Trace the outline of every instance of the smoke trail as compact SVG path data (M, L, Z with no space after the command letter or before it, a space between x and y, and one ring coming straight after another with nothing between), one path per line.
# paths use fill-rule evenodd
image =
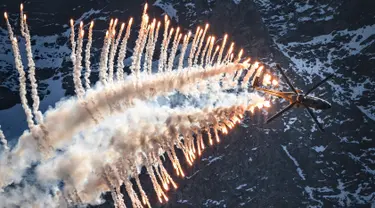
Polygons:
M198 47L203 35L204 30L202 29L201 29L197 38L197 39L195 43L195 47L193 55L192 63L194 64L194 60L195 60L198 58L196 57L198 52Z
M199 55L200 55L201 49L203 45L204 40L207 30L209 26L209 24L206 24L202 37L200 39L198 47L197 52L194 59L194 65L196 65L197 64Z
M229 59L234 49L234 42L232 42L229 48L229 49L226 54L223 60L224 63L229 62Z
M166 71L171 71L173 67L173 64L177 50L178 45L180 41L182 34L179 34L180 28L178 27L176 31L175 36L173 41L171 53L169 58L167 67Z
M10 39L12 44L12 47L15 59L15 64L17 69L19 73L20 91L20 95L22 106L24 109L26 116L26 120L30 129L32 129L34 126L33 116L31 111L27 103L26 94L26 80L25 73L23 67L22 60L20 54L18 45L17 40L14 36L10 23L9 24L7 13L4 13L4 17L5 17L8 30Z
M244 64L231 64L227 65L203 69L197 68L193 68L185 72L175 71L168 73L162 73L143 81L138 85L134 85L130 82L127 82L121 85L115 85L110 88L105 88L99 91L94 91L87 94L86 99L91 99L95 101L92 105L88 106L89 110L94 109L98 111L106 111L107 103L115 104L120 102L123 100L142 99L146 99L169 92L173 89L180 89L185 86L198 81L227 72L235 71L243 68L247 68L248 65ZM75 133L80 130L80 126L85 124L88 118L85 110L80 110L79 102L74 103L70 103L60 106L58 110L47 112L46 117L46 123L47 129L51 129L54 138L62 140L65 138L71 138L71 133ZM62 120L61 117L65 117L70 116L69 122L63 123L62 122L58 129L53 123L57 120ZM105 94L109 91L115 92L107 96L105 100ZM74 116L70 115L69 111L75 111ZM67 132L61 129L70 129L71 131ZM56 143L51 140L51 144Z
M90 59L90 52L92 44L92 30L95 22L91 21L89 28L88 40L85 51L85 61L86 71L84 76L85 80L86 88L88 91L91 87L89 78L91 73L90 64L91 64ZM102 116L100 112L98 111L96 111L95 116L92 112L87 106L90 104L88 103L92 103L95 101L91 100L85 100L83 103L84 107L85 105L86 110L90 115L92 119L97 124Z
M75 34L74 29L74 22L72 18L70 21L71 30L70 39L72 47L71 58L73 65L73 70L76 66L75 67L76 60L75 52L76 50Z
M254 63L256 64L252 64L250 68L246 74L243 79L242 86L242 88L246 87L246 86L248 83L248 81L258 68L259 67L259 63L257 62Z
M31 86L31 93L33 101L33 106L32 104L34 114L36 119L37 123L39 123L43 122L43 116L39 109L40 100L38 94L38 88L37 81L35 77L35 63L33 59L33 56L31 46L31 41L30 34L27 23L26 19L26 15L23 16L21 27L21 33L24 38L25 38L26 42L26 49L28 62L29 72L29 78ZM21 3L21 15L22 13L23 7Z
M153 38L153 43L152 41L150 48L151 46L151 48L148 60L148 67L147 72L148 70L149 74L152 74L152 62L155 49L155 46L158 39L159 33L161 22L159 21Z
M204 60L206 59L204 59L208 49L209 44L210 46L212 36L209 36L206 43L201 56L200 66L204 67Z
M112 53L112 50L115 50L115 46L116 28L118 21L116 18L113 24L113 19L112 19L109 26L108 33L107 46L106 44L105 52L103 55L102 63L103 69L102 67L103 75L103 80L102 84L106 86L108 84L108 80L110 85L113 84L113 70L114 60L108 60L108 56ZM99 112L101 111L98 109L89 109L87 101L83 101L85 107L87 111L96 123L98 123L98 120L96 119L96 115L94 111ZM109 108L109 112L111 115L114 110L115 106L115 105L111 104L107 100L106 103ZM104 99L108 99L108 95L109 96L114 93L109 87L107 91L105 91L105 94ZM107 64L109 64L109 69L107 75ZM94 103L94 98L92 98L90 102ZM111 51L110 53L110 49L111 47Z
M196 43L198 40L199 35L200 37L201 30L199 26L198 26L192 42L192 43L189 56L188 61L188 67L191 67L193 63L193 60L196 48Z
M136 39L136 44L134 50L134 55L130 58L132 59L132 63L130 67L131 72L138 76L140 71L141 65L140 67L141 58L144 46L143 39L144 41L145 36L147 36L147 26L149 18L147 14L146 13L147 9L147 5L146 3L142 17L141 26L139 31L139 35L137 41Z
M218 57L217 62L219 65L222 61L222 57L223 53L227 40L228 35L226 33L225 35L222 43Z
M99 67L99 76L100 82L104 85L108 84L107 83L107 70L108 58L109 48L111 44L111 36L112 36L111 32L111 28L113 23L113 19L112 18L110 24L105 36L103 46L101 53Z
M265 67L261 66L259 67L258 67L256 72L255 77L260 77L263 71L263 68Z
M147 160L139 160L140 151L145 153L140 155L159 154L158 147L173 145L176 141L176 135L181 134L186 136L192 133L193 126L200 128L207 126L221 126L221 129L232 128L234 124L238 122L238 118L236 118L251 106L255 107L258 102L263 99L251 94L243 94L239 96L224 94L217 98L225 102L214 108L208 106L202 110L198 108L170 109L164 107L158 108L154 106L146 105L139 103L133 108L128 110L120 117L116 117L116 124L113 123L114 118L107 118L107 124L102 123L101 131L94 130L83 132L87 139L81 140L71 147L69 151L53 162L53 167L48 163L44 164L37 169L40 174L40 180L47 180L58 179L64 175L68 175L72 178L64 182L77 188L77 192L83 202L89 202L99 196L97 192L108 191L108 189L100 185L100 178L96 177L100 172L101 167L111 166L122 157L127 158L135 163L122 166L122 170L130 170L135 169L128 166L138 166L147 165L150 174L154 172L148 165L155 163L149 156ZM163 191L154 177L154 186L158 193L159 197L163 196ZM125 128L122 124L125 118L135 121ZM192 157L192 151L188 147L180 146ZM107 131L102 128L118 129L114 131ZM105 139L107 136L112 137L111 142ZM72 162L78 162L82 165L72 165ZM103 161L104 153L109 160ZM157 166L163 166L158 161ZM159 174L168 177L165 173ZM220 98L226 96L227 100ZM140 122L145 120L147 117L147 122ZM87 178L86 182L81 179ZM115 178L113 174L110 178ZM84 148L83 152L80 148Z
M91 21L89 29L88 38L88 40L85 51L85 69L86 67L85 76L84 74L86 89L90 89L90 81L89 76L90 78L91 71L90 64L91 66L90 58L91 54L92 38L92 30L95 22Z
M173 29L172 27L166 41L166 45L165 45L163 53L164 53L163 58L163 69L161 70L166 71L167 71L168 66L167 65L168 55L167 51L168 53L168 49L170 42L171 39L174 31L174 27Z
M162 72L163 70L164 56L164 51L167 44L168 33L168 29L170 21L169 20L167 15L165 15L164 18L164 24L165 28L164 29L163 38L160 51L161 51L160 54L158 69L158 72Z
M243 49L241 49L238 55L237 60L233 63L237 63L240 62L243 54Z
M106 84L106 65L104 59L105 61L106 50L109 40L109 33L107 29L107 31L104 39L103 46L103 47L101 51L99 67L99 78L100 82L104 85Z
M23 5L21 2L20 7L20 16L19 20L20 20L21 33L24 33L24 21L23 17L24 19L23 9Z
M138 85L133 85L132 82L114 86L111 88L98 89L98 91L89 91L83 100L69 100L58 105L56 109L48 111L44 120L44 127L50 134L46 145L56 148L60 148L64 146L79 132L92 127L96 124L92 118L92 114L88 113L88 108L95 116L97 112L101 112L105 115L111 115L108 109L108 103L115 104L123 100L148 99L152 96L160 95L173 89L179 89L191 83L195 83L200 80L204 80L210 77L220 74L237 70L242 68L246 68L247 64L229 64L231 65L202 69L196 69L184 70L183 73L177 71L173 71L169 73L162 73L151 78ZM10 167L6 166L0 168L5 171L0 172L0 185L6 185L16 177L20 176L14 172L22 173L25 165L39 157L37 154L35 157L30 157L27 161L23 162L21 167L15 166ZM27 151L33 152L37 149L36 146L25 145L30 142L30 133L26 132L20 138L19 145L15 152L14 159L23 160L17 156L22 152ZM90 100L89 104L84 106L85 100ZM110 90L116 93L107 94L107 93Z
M109 165L104 168L103 178L106 182L108 186L109 186L111 190L111 194L116 208L125 208L125 204L123 200L123 196L121 193L120 188L118 184L120 184L120 180L117 172L116 169Z
M221 81L223 86L222 88L225 89L235 88L238 85L240 76L241 76L243 70L242 70L229 74L224 74L224 75ZM233 55L232 50L233 52L234 43L232 43L228 51L227 50L226 58L221 62L224 63L229 63L229 55L230 53L232 57ZM242 49L241 49L238 55L238 57L236 61L233 63L238 63L241 59L243 51ZM251 60L249 59L245 62L249 62ZM237 79L236 77L237 75Z
M213 48L215 40L215 39L214 35L211 39L211 42L209 46L208 53L206 57L206 61L205 66L212 64L210 62Z
M150 58L152 63L152 57L150 57L151 51L154 49L150 47L152 47L153 43L154 34L156 25L156 19L153 19L152 24L151 22L148 38L146 48L144 63L143 68L145 72L146 70L148 74L151 74L151 70L149 70L148 65L150 61Z
M4 153L5 156L0 158L0 188L12 183L17 194L0 193L0 206L12 206L30 207L34 206L53 207L70 206L102 203L101 194L110 190L116 207L126 207L119 186L124 185L134 207L150 206L148 198L142 187L138 177L141 167L146 166L159 202L169 201L166 194L170 186L178 188L169 172L165 169L159 156L164 153L170 158L177 176L185 177L174 148L180 148L188 164L192 164L205 148L202 133L207 133L211 145L220 142L219 133L224 134L242 119L242 114L246 111L253 111L255 107L267 106L263 98L246 92L237 94L224 92L221 83L231 83L221 75L226 74L225 78L232 76L236 71L249 68L248 61L240 63L240 58L233 63L227 63L226 59L220 64L203 68L198 66L188 69L168 70L173 61L181 35L176 32L171 51L168 55L168 44L173 34L173 27L166 36L160 62L164 72L151 76L146 68L140 73L141 58L148 39L145 62L151 62L157 39L159 26L153 36L154 28L148 27L148 17L146 13L146 5L142 18L141 28L132 59L133 73L124 80L118 78L124 75L118 70L117 82L111 82L112 76L107 80L107 65L113 64L112 53L116 54L116 46L122 37L113 35L117 21L111 20L101 55L100 68L100 81L82 96L59 102L55 108L46 111L43 123L30 128L31 132L25 131L12 151ZM81 68L83 37L82 25L78 34L77 46L74 40L74 26L72 44L75 69ZM31 164L37 164L32 177L35 177L35 185L28 190L18 186ZM192 53L192 59L197 60L204 40L203 29L199 31L192 46L197 53ZM120 47L119 58L123 62L126 50L126 45L132 18ZM58 150L47 156L48 160L41 160L48 146ZM134 177L141 196L138 196L129 179ZM212 50L215 38L211 38L204 48ZM16 60L20 60L17 42L12 42L12 46L17 49L15 53ZM206 60L214 60L219 49L217 49L211 59L211 54ZM160 101L153 99L160 95L168 101ZM186 49L190 34L185 39L183 45ZM21 201L17 196L31 194ZM185 96L179 98L177 91ZM152 50L147 49L152 42ZM185 95L193 95L186 100ZM33 139L34 137L43 139L43 141ZM9 23L10 35L13 35ZM184 51L179 59L184 58ZM62 189L61 182L65 185ZM31 190L36 187L36 192Z
M115 54L117 53L118 45L121 39L122 34L125 26L125 23L123 23L119 31L116 39L114 38L113 38L112 43L111 52L110 50L109 65L109 82L112 83L114 78L113 75L114 66L114 62ZM115 37L115 32L113 36L114 37ZM112 30L115 31L115 29Z
M76 61L74 65L73 78L75 88L75 92L76 92L78 98L82 98L85 92L83 87L80 76L81 78L82 64L82 55L83 41L84 33L83 26L83 22L81 22L78 36L77 46L76 57Z
M124 38L122 40L121 44L117 61L117 69L116 76L118 81L122 81L124 79L123 72L124 67L124 63L123 63L126 56L127 47L127 42L130 36L131 28L133 20L133 18L130 18L126 31Z
M5 150L8 151L9 149L8 144L7 146L7 141L4 135L2 130L1 129L1 125L0 128L0 141L2 144Z
M215 57L218 52L220 48L221 47L217 45L217 46L213 54L211 59L210 60L210 65L212 65L212 64L215 59ZM217 59L216 63L220 64L219 63L219 60Z
M110 33L110 38L111 36L109 43L109 47L107 56L108 60L107 71L107 81L108 83L112 83L113 81L113 67L114 63L112 59L111 61L112 53L114 53L115 47L114 48L116 37L116 25L114 25L111 29L109 33Z
M184 58L188 44L191 34L190 30L186 36L185 34L184 40L181 51L180 56L179 63L177 69L180 70L182 69L183 65Z
M137 68L139 68L137 73L136 74L137 79L138 77L140 72L141 66L141 61L143 53L143 51L146 46L147 39L150 34L151 24L150 25L148 24L150 19L147 13L148 4L146 3L144 7L143 15L142 16L142 20L145 19L144 28L143 26L144 30L141 36L137 38L141 39L141 40L140 44L141 43L139 51L139 54L137 54L138 59L138 63ZM142 69L146 72L147 72L147 69L146 68ZM147 50L144 52L147 53ZM141 23L142 25L142 22ZM146 60L145 61L146 63Z
M140 52L142 52L138 55L140 56L139 67L141 67L141 58L143 54L143 50L145 50L145 55L146 57L147 53L147 49L148 48L144 49L146 47L146 43L149 35L150 35L151 31L150 31L152 28L152 24L151 24L147 26L146 29L145 33L142 39L141 45L141 49ZM144 71L147 72L147 68L143 68ZM144 62L145 63L147 62L145 57Z

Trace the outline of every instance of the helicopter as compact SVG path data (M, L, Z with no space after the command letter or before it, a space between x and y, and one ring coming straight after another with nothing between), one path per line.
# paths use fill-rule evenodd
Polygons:
M254 78L252 85L254 89L258 90L270 95L285 99L285 100L289 101L289 105L271 117L266 120L266 125L272 121L276 118L280 116L285 112L294 107L300 108L303 107L305 108L310 116L314 121L318 127L321 132L325 132L322 126L317 119L317 118L311 108L315 109L324 110L331 108L331 104L327 101L323 99L316 97L308 95L316 89L321 85L334 76L334 74L331 74L316 84L304 93L300 90L295 88L291 83L279 64L277 64L276 67L280 72L286 81L288 85L292 90L291 92L284 92L266 89L260 87L259 82L259 76Z

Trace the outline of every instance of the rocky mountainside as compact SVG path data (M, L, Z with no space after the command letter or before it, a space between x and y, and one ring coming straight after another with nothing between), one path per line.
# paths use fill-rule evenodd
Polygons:
M173 20L174 25L179 25L186 30L195 30L196 25L210 23L210 32L221 38L225 32L239 46L244 47L246 55L265 63L273 74L277 74L274 70L274 63L281 63L294 84L304 91L333 71L337 75L314 93L332 102L333 108L323 112L317 112L320 121L324 123L326 132L321 134L303 109L293 110L268 125L263 124L266 117L264 111L248 117L243 123L222 139L222 143L207 150L192 167L185 166L186 179L177 181L180 187L175 191L170 191L168 204L159 205L154 198L155 207L329 207L370 207L375 200L375 90L375 2L369 0L357 1L342 0L320 1L242 0L194 0L159 0L151 2L150 15L159 18L166 12ZM73 95L73 84L69 58L70 48L68 40L69 30L68 22L71 17L87 22L96 19L94 53L99 54L105 27L111 17L127 20L131 16L139 19L144 1L96 1L92 0L78 1L46 1L24 2L29 15L38 79L43 111L62 97ZM0 125L13 144L26 127L26 123L18 96L17 75L4 21L0 26ZM18 21L19 1L4 0L0 4L1 9L9 11L12 22ZM276 100L268 114L276 112L287 103ZM109 200L99 207L112 207L113 203ZM141 182L151 184L144 173ZM288 90L285 84L282 89Z

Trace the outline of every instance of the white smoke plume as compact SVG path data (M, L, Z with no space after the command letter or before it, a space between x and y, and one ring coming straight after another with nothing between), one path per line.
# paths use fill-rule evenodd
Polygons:
M31 130L34 126L33 116L30 108L29 108L26 96L26 78L24 69L18 45L17 39L14 35L13 31L9 22L7 13L4 13L4 17L5 17L10 39L12 44L12 47L15 59L15 63L16 69L17 69L19 74L20 90L20 96L23 109L24 108L28 125L28 126Z
M132 63L130 67L131 72L135 74L137 76L139 75L141 67L141 59L145 42L144 40L147 38L148 29L147 29L149 18L147 14L146 13L147 9L147 5L146 3L142 17L141 25L140 27L138 39L136 40L136 44L134 50L134 55L130 58L132 59Z
M217 55L220 48L221 47L217 45L217 47L216 47L214 52L210 61L210 64L211 66L214 61L216 56ZM219 62L219 59L217 59L217 62Z
M32 104L34 114L37 122L39 123L43 121L43 117L41 111L40 113L39 108L40 100L38 94L38 88L37 81L35 77L35 63L33 59L33 56L31 46L31 41L30 34L27 23L26 19L26 15L23 15L21 19L21 33L24 38L25 38L26 42L26 48L27 56L29 71L29 78L31 86L31 93L33 101L33 106ZM23 12L23 6L21 3L21 16Z
M91 85L90 80L89 78L91 74L91 70L90 65L91 65L90 58L91 54L92 38L92 30L95 22L91 21L89 29L88 38L87 45L86 43L85 56L85 67L86 69L85 74L84 76L86 89L90 89Z
M119 53L117 61L117 70L116 74L117 80L122 81L124 78L124 71L123 73L124 65L124 60L126 56L127 47L127 43L130 36L131 28L133 20L133 18L129 18L131 19L128 22L128 23L125 35L121 42Z
M155 49L155 46L158 39L159 33L161 22L159 21L157 25L157 27L155 33L153 38L152 36L152 40L149 53L148 57L147 70L150 75L152 72L152 62ZM145 68L144 70L146 70Z
M198 58L200 54L202 46L203 46L204 39L209 26L209 24L206 24L202 37L200 39L197 51L197 55L196 53L194 60L194 64L195 66L198 62Z
M167 194L171 187L178 188L173 178L185 176L180 160L184 159L190 166L198 158L207 146L201 134L207 134L209 146L220 142L220 135L226 134L241 121L245 112L269 106L269 102L257 95L246 91L241 93L228 93L225 89L235 89L240 77L233 74L250 68L244 79L247 82L258 67L248 61L230 61L229 54L234 54L231 46L224 59L218 57L217 62L212 62L219 51L219 47L212 53L215 38L211 35L205 43L208 26L203 30L198 28L192 43L188 61L189 67L183 68L184 57L191 33L186 34L182 45L179 60L174 60L182 36L177 28L174 34L171 51L168 55L168 45L173 36L173 28L169 29L170 21L166 15L164 33L159 60L158 73L152 74L152 59L158 37L160 22L156 25L156 20L149 24L146 4L142 18L141 26L132 57L131 75L124 77L123 72L126 49L133 19L129 21L123 38L124 23L115 36L117 20L111 20L103 45L99 67L99 81L90 87L90 54L93 22L90 24L85 52L85 77L86 91L81 83L82 58L84 34L83 24L80 25L76 43L74 31L74 21L71 19L71 43L74 80L77 96L57 103L54 108L37 116L38 108L33 108L39 122L34 125L32 114L26 102L26 80L18 47L6 14L5 15L15 58L16 67L20 75L20 92L22 104L25 110L30 129L24 132L14 147L1 153L0 158L0 200L0 207L62 207L103 203L102 193L110 191L116 207L122 208L126 206L120 186L124 186L133 207L151 207L149 199L138 176L142 167L146 168L159 201L164 203L168 201ZM172 162L175 173L169 173L164 166L160 155L164 155ZM30 41L30 35L25 20L22 27L26 39ZM4 149L8 149L6 138L0 130L0 139ZM32 59L31 47L26 40L27 56ZM117 55L116 79L113 78L114 63ZM177 158L176 148L182 150L183 158ZM131 177L135 179L137 189L130 181ZM224 43L218 56L223 56ZM173 71L173 65L178 62L177 68ZM201 64L197 66L200 53ZM143 53L146 54L142 65ZM27 173L32 176L23 177ZM36 77L29 76L30 80Z
M202 31L198 25L196 32L194 36L190 50L188 61L188 67L192 67L193 63L194 56L198 39Z
M151 74L151 67L149 70L148 65L150 62L149 58L150 59L152 64L152 57L150 57L152 49L154 35L156 27L156 19L153 19L153 20L150 26L149 33L147 41L145 56L144 64L143 65L143 69L149 74Z
M109 81L112 83L114 79L114 62L115 56L117 52L118 46L120 42L121 38L125 25L125 23L122 23L116 39L114 37L112 41L112 46L110 51L109 64ZM115 32L115 29L114 30Z
M101 53L99 67L99 79L102 84L105 85L107 84L107 73L108 55L111 43L111 39L113 31L112 30L113 23L113 19L111 19L108 30L107 31L104 40L103 47Z
M83 41L84 33L83 26L83 22L81 22L80 25L78 36L75 64L74 65L73 78L75 89L76 94L78 98L82 98L82 95L83 97L85 91L82 84L81 80L82 62L82 55Z
M75 63L76 65L76 54L75 56L76 48L75 36L74 25L74 20L72 19L71 18L70 23L71 29L70 40L72 48L71 56L70 56L72 61L73 67L74 70L76 68Z
M209 36L207 40L204 48L202 52L201 59L200 67L201 66L203 67L205 63L204 60L205 62L205 57L210 43L211 41L212 36Z
M164 51L161 53L165 54L163 55L162 64L163 68L162 66L163 71L167 71L168 66L167 68L168 52L167 54L168 50L168 47L172 36L174 32L174 28L171 28L171 29L168 36L167 37L166 44L164 48Z
M224 37L224 38L222 42L222 46L221 44L220 51L218 57L217 62L220 63L222 62L222 58L224 50L227 40L228 35L226 34Z
M173 42L172 48L170 56L168 60L168 64L167 71L171 71L172 70L175 57L177 50L178 45L181 39L182 35L183 34L179 33L180 29L179 26L176 31L175 36Z
M182 47L180 56L179 61L179 63L177 69L180 70L182 69L183 65L184 58L188 44L191 34L190 30L187 35L185 35Z
M1 129L1 125L0 127L0 140L3 146L3 147L6 151L10 149L9 148L7 144L7 141L4 134L3 135L3 131Z
M158 72L162 72L164 65L163 67L165 57L164 56L164 51L167 46L168 33L169 23L170 25L170 20L169 20L167 15L165 15L164 18L164 29L163 38L160 51L160 56L158 68Z
M215 37L213 36L212 36L210 44L209 43L208 53L207 53L205 65L208 66L206 65L211 65L211 60L212 52L214 45L215 41Z

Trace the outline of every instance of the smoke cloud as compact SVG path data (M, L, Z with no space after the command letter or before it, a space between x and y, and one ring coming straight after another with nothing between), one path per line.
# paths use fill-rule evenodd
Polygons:
M222 60L227 34L223 40L220 51L218 45L212 56L215 37L211 36L205 41L208 25L203 29L198 28L191 43L189 56L185 59L185 55L191 33L184 36L180 53L176 56L182 35L179 29L169 28L170 21L166 16L157 73L151 74L152 60L160 27L160 21L156 26L156 19L150 23L146 4L142 18L141 26L132 57L131 74L125 77L123 72L127 43L131 32L132 19L126 24L116 30L117 20L111 20L103 45L99 67L99 81L91 86L89 79L91 70L90 55L93 23L90 24L87 44L84 51L84 24L80 24L76 40L73 20L71 20L71 39L74 82L77 96L56 103L54 108L43 113L39 111L39 100L35 75L35 65L32 59L30 36L26 22L22 21L22 32L26 41L27 55L30 68L29 77L32 87L33 111L29 108L26 98L26 79L21 60L21 55L6 14L7 25L13 49L16 66L20 75L20 95L30 128L24 132L14 147L10 149L0 129L0 139L4 149L0 156L0 207L62 207L103 203L102 193L110 191L116 207L126 207L120 186L124 186L134 207L150 206L148 194L144 191L138 176L142 167L146 168L157 196L160 202L168 201L167 192L172 188L179 188L172 178L185 176L179 160L184 160L190 165L199 157L206 147L202 134L208 135L208 145L220 144L220 136L225 134L243 119L244 112L267 106L263 97L247 91L246 87L248 81L258 67L248 61L232 61L233 43ZM161 154L171 160L175 173L170 173L164 168ZM86 72L83 77L87 88L83 88L81 77L83 61L85 62ZM240 75L233 76L243 70L248 71L240 84ZM183 158L177 158L176 148L183 152ZM137 188L130 182L130 177L135 179ZM227 89L233 89L237 93L229 93ZM142 66L142 57L145 52L145 58ZM114 67L117 53L117 68ZM217 53L219 53L216 63L214 60ZM34 115L37 123L32 120Z

